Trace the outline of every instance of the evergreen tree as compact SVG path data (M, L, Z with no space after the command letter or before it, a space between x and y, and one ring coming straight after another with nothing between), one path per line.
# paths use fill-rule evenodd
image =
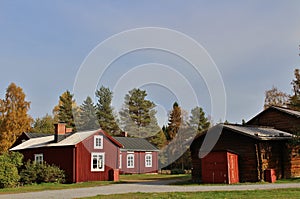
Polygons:
M173 109L170 113L169 116L169 121L167 131L168 137L167 135L168 140L173 140L176 136L182 123L182 118L181 109L176 101L173 105Z
M99 125L97 120L96 111L96 107L93 102L90 96L89 98L89 95L80 107L80 113L79 122L78 121L79 126L78 129L83 130L91 130L99 128Z
M113 112L113 109L111 105L113 94L111 90L110 92L110 89L103 86L98 90L95 93L98 100L96 107L96 113L98 120L98 122L101 128L108 133L112 135L119 135L121 131L119 127L115 118L116 118Z
M197 131L197 133L202 133L203 131L208 129L210 125L210 123L203 110L201 107L196 107L191 110L191 115L189 121L189 126L193 128L193 129Z
M148 138L148 141L154 145L159 149L163 148L167 143L167 140L165 135L163 131L164 130L160 130L157 134Z
M152 101L145 99L147 95L146 91L138 89L133 89L125 96L125 100L124 105L122 109L119 113L120 113L121 121L123 126L123 130L127 132L131 135L137 137L150 137L156 135L160 131L155 114L156 114L155 105Z
M73 101L73 96L68 90L62 94L59 98L59 102L58 107L59 108L55 107L53 113L56 109L57 111L57 116L58 122L66 123L66 126L72 128L73 128L74 131L76 131L74 118L73 113L74 111L74 114L77 108L75 101L74 99Z
M293 79L291 83L293 87L293 94L294 95L290 96L288 107L294 110L300 111L300 73L299 69L295 69L294 74L295 75L295 79Z
M29 131L31 127L32 119L27 113L30 108L30 102L25 100L26 96L21 88L17 86L12 82L8 87L6 91L5 99L0 101L0 118L1 122L0 129L0 153L6 152L9 148L23 132Z
M46 114L44 117L40 118L38 118L34 121L32 130L31 131L35 133L39 133L54 134L55 130L54 126L55 122L53 117L50 115Z

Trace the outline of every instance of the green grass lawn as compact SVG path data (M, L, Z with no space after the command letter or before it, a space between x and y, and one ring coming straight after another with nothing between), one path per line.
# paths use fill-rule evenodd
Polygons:
M111 184L115 183L114 182L108 181L97 181L93 182L87 182L72 184L65 184L51 183L47 183L28 185L22 186L14 188L6 188L0 189L0 194L18 193L31 192L37 191L54 190L66 189L77 188L91 187L108 185Z
M79 188L89 187L102 186L117 183L135 182L142 181L159 180L180 179L180 178L188 180L190 177L190 175L170 175L150 174L142 174L138 175L120 175L120 182L103 181L87 182L72 184L63 184L51 183L47 183L28 185L18 187L14 188L8 188L0 189L0 194L16 193L31 192L35 191L54 190L64 189Z
M114 198L123 199L166 199L170 198L175 199L189 198L202 199L222 199L226 198L235 199L245 198L250 199L255 199L260 198L267 199L282 198L295 199L300 197L300 189L275 189L273 190L265 190L243 191L223 191L201 192L192 192L186 193L188 192L165 193L135 193L121 194L105 195L101 195L93 197L89 197L86 199L99 199L97 198L106 199L116 199Z

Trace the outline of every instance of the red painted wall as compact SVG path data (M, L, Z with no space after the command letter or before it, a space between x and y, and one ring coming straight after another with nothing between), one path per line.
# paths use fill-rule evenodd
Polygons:
M103 145L103 149L94 149L94 136L90 136L90 137L86 139L82 142L76 145L76 182L93 181L112 180L114 179L110 179L110 175L113 175L112 171L119 168L119 148L104 136ZM105 167L104 171L91 171L91 153L94 152L101 152L105 153ZM97 134L103 135L104 134L98 133L94 135L98 135Z
M101 133L96 133L83 141L79 143L75 146L55 147L51 147L31 149L24 150L20 151L24 156L24 160L26 161L29 159L34 160L34 154L43 154L44 161L50 164L54 164L65 170L66 174L67 182L71 183L74 182L95 181L108 180L114 180L118 179L114 171L119 168L119 154L120 152L119 147L114 144L104 135L100 132ZM91 152L103 152L105 155L105 162L104 160L105 167L104 171L91 171ZM94 135L103 135L103 149L94 149Z
M133 153L128 153L125 151L123 151L121 152L122 156L122 168L120 168L120 173L125 174L132 174L151 173L157 173L158 171L158 152L152 152L152 167L146 167L145 164L145 155L148 153L144 152L134 151L134 168L127 168L127 154L131 154Z
M73 174L73 169L74 171L73 164L73 153L75 148L73 146L70 146L66 147L54 147L42 148L30 149L19 151L20 152L24 155L24 161L30 160L34 161L34 154L43 154L43 160L50 164L54 164L65 171L66 175L66 179L68 183L74 182L75 178Z

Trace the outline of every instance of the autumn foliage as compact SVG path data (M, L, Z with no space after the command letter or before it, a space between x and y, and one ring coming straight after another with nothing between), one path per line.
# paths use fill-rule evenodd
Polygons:
M27 113L30 107L30 102L25 100L26 96L21 88L12 82L8 87L6 91L5 99L0 99L0 153L6 152L16 140L22 133L28 131L31 127L32 119Z

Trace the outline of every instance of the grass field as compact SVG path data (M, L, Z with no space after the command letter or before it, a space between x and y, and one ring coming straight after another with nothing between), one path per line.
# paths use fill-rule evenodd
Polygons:
M92 187L99 186L103 186L111 184L115 183L114 182L106 181L97 181L93 182L88 182L72 184L67 184L47 183L37 184L22 186L14 188L6 188L0 189L0 194L18 193L31 192L37 191L54 190L66 189L77 188Z
M72 184L67 184L47 183L37 184L22 186L14 188L8 188L0 189L0 194L16 193L31 192L35 191L54 190L64 189L79 188L89 187L102 186L117 183L135 182L142 181L160 180L179 179L188 180L190 177L190 175L174 175L146 174L142 174L138 175L120 175L120 182L103 181L87 182Z
M244 191L225 191L203 192L192 192L186 193L188 192L165 193L135 193L123 194L105 195L101 195L93 197L85 198L88 199L116 199L114 198L123 199L167 199L171 198L174 199L182 199L186 198L191 199L222 199L226 198L235 199L245 198L250 199L259 199L257 198L268 199L280 198L287 199L299 199L300 195L300 189L277 189L273 190L266 190Z

